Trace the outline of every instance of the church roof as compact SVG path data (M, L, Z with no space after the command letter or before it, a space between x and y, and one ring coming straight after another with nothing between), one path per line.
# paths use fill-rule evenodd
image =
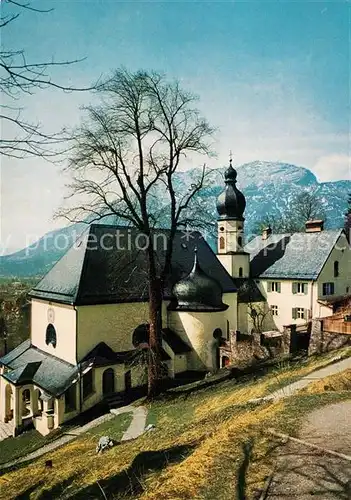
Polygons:
M145 246L145 237L136 229L112 225L92 224L84 235L83 234L40 282L30 292L30 297L76 305L145 301L148 297L148 288L147 265L145 250L141 249ZM169 300L172 296L172 288L181 278L189 274L193 266L194 247L198 248L198 254L204 273L218 281L224 293L236 291L235 282L226 271L200 233L196 231L177 231L173 246L172 271L167 283L164 297ZM159 265L163 264L165 256L164 242L169 230L155 230L153 238L156 245L157 259Z
M215 311L223 311L229 307L222 302L222 295L223 291L219 282L205 273L200 266L197 254L197 249L195 249L193 267L189 274L177 282L173 288L173 294L176 300L171 302L170 309L188 311L210 312Z
M101 342L95 346L81 361L83 365L88 362L92 363L95 366L102 366L129 363L131 363L135 357L140 353L140 349L136 348L126 351L115 352L113 349L104 342ZM171 359L164 349L161 348L161 360L164 361Z
M342 229L334 229L319 232L284 234L272 234L265 240L258 236L249 242L245 247L245 251L250 253L251 277L271 278L311 280L317 279L324 266L325 263L343 231Z
M29 341L25 341L6 355L0 358L0 364L4 365L11 370L6 372L2 376L14 384L33 383L53 396L57 396L63 393L72 383L79 373L77 367L56 357L42 351L35 346L31 345Z

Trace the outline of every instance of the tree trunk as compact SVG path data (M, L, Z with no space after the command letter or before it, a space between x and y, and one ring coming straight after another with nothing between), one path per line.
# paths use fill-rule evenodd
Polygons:
M156 271L154 251L153 250L152 245L149 245L148 257L149 261L149 321L150 325L149 336L148 380L148 397L151 398L158 394L162 389L162 371L161 358L162 336L162 302L161 283Z

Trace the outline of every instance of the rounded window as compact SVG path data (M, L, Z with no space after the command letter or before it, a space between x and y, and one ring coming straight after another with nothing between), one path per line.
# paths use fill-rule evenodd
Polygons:
M132 338L132 342L134 346L134 347L138 347L141 344L148 344L149 342L149 324L141 324L134 330Z
M51 345L50 344L55 348L57 343L57 337L55 327L51 323L47 326L46 333L46 338L45 340L47 345Z

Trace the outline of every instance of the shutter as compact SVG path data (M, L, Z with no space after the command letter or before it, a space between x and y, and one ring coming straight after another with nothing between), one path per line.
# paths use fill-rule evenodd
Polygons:
M297 294L297 284L298 283L294 282L292 284L292 292L293 294Z
M309 317L309 311L308 309L304 309L304 318L306 321Z
M267 284L267 291L270 292L272 291L272 284L273 283L269 282Z
M298 309L294 308L292 310L292 319L297 319L297 310Z
M334 287L334 283L329 284L331 285L330 288L330 294L333 295L334 295L334 290L335 292Z
M277 288L278 293L281 293L281 284L282 283L278 282L278 290Z
M309 309L307 311L307 319L310 320L312 319L312 311L313 310Z
M304 285L304 294L307 295L308 293L308 286L309 286L306 282Z

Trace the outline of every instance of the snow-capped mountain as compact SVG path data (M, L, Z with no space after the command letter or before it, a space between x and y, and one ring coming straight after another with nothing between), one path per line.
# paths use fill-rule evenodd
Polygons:
M314 174L306 168L279 162L256 161L236 167L238 174L238 188L244 192L247 202L245 216L247 233L253 233L257 221L261 221L266 214L274 215L283 214L298 194L305 190L312 191L325 203L326 223L327 228L342 227L348 196L351 191L351 181L342 181L323 183L319 183ZM69 227L50 233L50 238L45 235L38 244L10 255L0 257L0 276L40 276L49 270L52 266L67 250L68 246L58 249L54 243L59 238L65 238L69 245L77 235L86 228L85 224L76 224ZM208 221L216 221L217 217L216 206L216 199L224 187L224 172L227 167L223 167L210 172L206 180L206 185L199 195L198 202ZM186 192L187 188L193 183L199 172L196 168L188 171L177 173L175 180L178 192ZM161 189L159 190L157 203L159 211L166 213L168 203ZM166 221L160 224L165 225Z

